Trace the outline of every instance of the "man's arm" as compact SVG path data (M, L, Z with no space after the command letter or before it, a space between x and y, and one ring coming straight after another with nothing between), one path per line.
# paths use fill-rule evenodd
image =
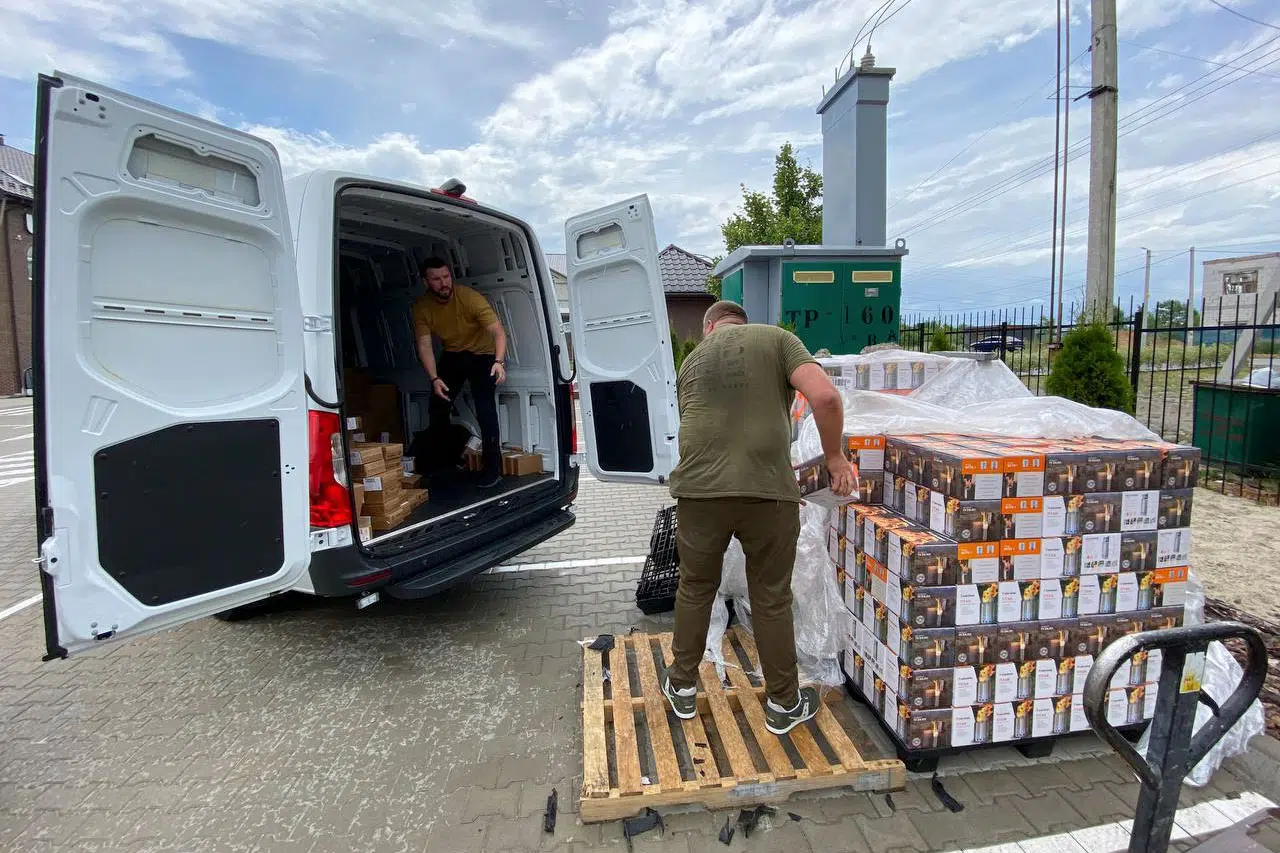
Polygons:
M449 399L449 389L442 380L439 380L435 358L432 336L429 332L427 334L421 335L417 338L417 349L420 361L430 379L433 393L444 399Z
M495 343L495 360L499 362L505 361L507 341L504 329L500 321L496 319L485 328L491 334Z
M843 440L844 414L842 397L830 378L818 364L809 362L795 369L789 376L790 385L803 395L812 408L831 480L832 491L841 496L850 494L854 486L854 470L844 451Z

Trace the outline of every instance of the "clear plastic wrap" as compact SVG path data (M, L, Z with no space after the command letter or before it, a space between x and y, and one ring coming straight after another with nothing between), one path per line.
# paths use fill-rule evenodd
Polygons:
M815 504L801 506L801 531L797 544L797 554L792 579L793 613L798 669L802 683L819 683L836 686L844 682L838 663L841 639L853 634L853 617L844 605L841 591L826 552L826 536L831 509ZM721 651L728 615L725 601L733 600L735 615L747 630L751 630L751 613L747 587L745 559L740 543L734 538L725 554L721 585L713 609L705 657L714 662L722 679L725 661Z
M1031 438L1074 438L1091 436L1156 440L1157 436L1135 419L1123 413L1094 409L1059 397L1034 397L1004 362L956 358L897 350L884 350L866 355L842 356L822 360L827 369L837 366L846 376L856 365L911 361L928 365L927 379L910 393L857 390L840 381L845 407L844 431L854 435L961 432ZM853 635L853 617L846 607L826 550L827 529L832 509L810 503L802 508L802 524L792 582L797 656L802 681L837 685L843 682L837 656L846 638ZM706 652L722 676L725 663L720 650L728 615L724 601L733 600L738 618L750 630L750 613L743 551L734 539L726 552L721 585L713 611ZM790 451L794 465L823 453L812 415L800 414L798 436Z
M1208 783L1213 773L1226 759L1245 752L1249 741L1265 730L1265 714L1260 701L1255 700L1245 714L1191 771L1184 782L1198 788ZM1239 684L1243 676L1243 669L1227 649L1219 642L1214 641L1207 649L1201 689L1213 698L1219 705L1223 704ZM1204 624L1205 589L1193 571L1189 572L1184 610L1184 626ZM1198 706L1193 724L1193 733L1201 728L1212 715L1212 711L1202 703ZM1149 728L1142 735L1137 748L1144 756L1149 746Z
M1261 701L1255 700L1241 718L1187 775L1184 783L1196 787L1204 787L1225 760L1245 752L1251 739L1265 730L1265 717ZM1205 665L1201 689L1221 706L1238 686L1243 676L1243 669L1222 643L1216 641L1209 644L1205 657ZM1203 702L1198 705L1193 726L1193 734L1212 718L1213 712ZM1150 726L1144 732L1137 746L1138 751L1145 755L1149 747Z

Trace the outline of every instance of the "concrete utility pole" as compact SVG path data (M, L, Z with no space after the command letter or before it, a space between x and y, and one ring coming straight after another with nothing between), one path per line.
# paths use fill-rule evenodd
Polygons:
M1188 284L1188 299L1186 309L1186 325L1187 329L1184 342L1184 346L1191 346L1192 342L1192 334L1190 328L1192 326L1195 291L1195 249L1193 245L1189 251L1190 258Z
M1144 293L1142 304L1142 309L1145 315L1148 308L1149 300L1151 269L1151 261L1152 253L1150 249L1144 248L1145 254Z
M1114 273L1116 206L1116 162L1118 95L1116 0L1091 0L1092 36L1092 87L1088 94L1091 99L1091 149L1086 301L1087 310L1106 317L1114 298Z

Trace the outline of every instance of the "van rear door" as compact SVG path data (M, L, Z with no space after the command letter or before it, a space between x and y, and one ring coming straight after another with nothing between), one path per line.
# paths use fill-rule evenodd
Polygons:
M279 158L268 142L69 76L41 77L37 103L37 227L33 275L37 504L46 636L49 657L63 657L98 644L163 629L289 589L306 572L309 563L308 416L304 377L301 305Z
M602 481L665 483L677 457L676 437L679 423L675 391L675 371L652 212L648 197L641 195L566 221L567 280L575 362L578 374L589 471Z

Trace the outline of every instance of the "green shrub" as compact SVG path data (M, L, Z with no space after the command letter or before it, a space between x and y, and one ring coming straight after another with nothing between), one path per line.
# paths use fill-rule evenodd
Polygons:
M694 348L698 345L699 341L692 337L681 341L673 327L670 331L672 349L676 373L678 374L686 357L692 352Z
M930 352L949 351L953 348L949 337L941 327L936 327L933 332L930 342L929 348Z
M1125 370L1124 358L1117 350L1110 330L1103 323L1077 327L1064 336L1061 350L1055 359L1045 388L1049 394L1066 398L1089 406L1116 410L1132 413L1134 404L1133 390Z

